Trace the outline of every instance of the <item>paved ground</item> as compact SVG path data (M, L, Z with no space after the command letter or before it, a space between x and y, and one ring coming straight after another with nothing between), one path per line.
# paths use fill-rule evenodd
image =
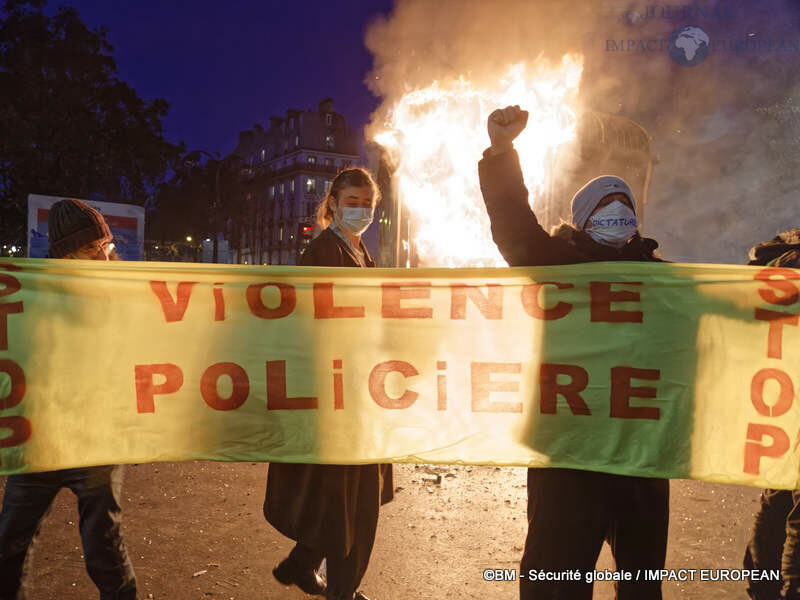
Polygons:
M269 570L290 550L290 543L265 523L262 511L267 465L251 463L203 463L163 463L128 467L124 489L125 537L135 565L142 599L302 600L305 594L274 582ZM508 600L518 598L517 582L484 582L484 568L516 569L525 533L525 470L487 467L440 467L396 465L396 500L383 508L373 559L361 589L373 600L485 599ZM758 495L758 489L676 480L672 484L670 540L667 567L673 569L739 569ZM83 567L75 501L70 491L61 491L43 527L34 558L34 588L30 600L86 600L98 596ZM666 582L663 595L668 600L746 599L742 582ZM595 584L595 599L613 598L610 584ZM612 567L606 547L597 566L601 569Z

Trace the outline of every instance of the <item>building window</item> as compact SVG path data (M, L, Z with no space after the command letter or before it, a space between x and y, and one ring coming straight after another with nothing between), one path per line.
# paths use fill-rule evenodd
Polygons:
M325 138L325 146L330 149L334 148L335 144L334 136L332 135L327 135Z
M291 129L295 129L296 127L296 123L295 118L291 118L290 121L290 127Z
M293 178L291 181L290 179L290 193L294 194L295 190L295 182Z
M314 178L307 178L306 181L306 193L314 193L316 190L316 182Z
M317 160L317 157L315 156L308 156L307 159L308 164L312 165L316 164Z
M295 136L295 146L299 148L300 142L299 136Z
M332 182L330 180L326 180L324 184L324 187L326 195L327 195L330 190Z
M269 199L272 200L274 199L275 195L275 190L276 186L274 185L269 187Z
M333 122L332 114L329 113L325 115L326 117L326 125L330 126L334 123Z
M264 162L266 159L266 151L263 147L261 150L261 162Z
M283 240L283 227L282 225L279 229L279 242L282 242Z
M280 194L283 195L285 194L285 183L283 182L281 182L280 187Z

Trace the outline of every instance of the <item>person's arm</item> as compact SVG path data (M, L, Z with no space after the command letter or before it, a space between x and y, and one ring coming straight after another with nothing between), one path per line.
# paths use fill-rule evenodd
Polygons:
M480 185L490 222L493 239L501 253L510 266L526 266L564 264L573 261L574 250L563 240L551 238L542 228L528 203L528 191L525 186L518 156L513 147L513 140L524 128L529 114L516 106L494 111L489 117L488 128L491 145L478 165Z

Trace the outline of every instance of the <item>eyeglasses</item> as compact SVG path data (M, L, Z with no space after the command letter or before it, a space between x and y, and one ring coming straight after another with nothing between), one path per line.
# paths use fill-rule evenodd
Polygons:
M80 259L99 260L107 260L116 246L109 240L100 240L82 247L73 253L75 257Z

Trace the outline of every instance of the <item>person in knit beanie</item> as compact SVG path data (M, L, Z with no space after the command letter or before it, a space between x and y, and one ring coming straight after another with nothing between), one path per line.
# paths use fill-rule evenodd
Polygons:
M77 496L79 509L79 525L87 572L99 590L101 600L136 600L137 592L135 574L121 534L121 494L124 468L120 465L106 465L46 472L11 475L7 477L0 516L0 600L10 600L25 597L27 565L30 561L30 549L53 500L61 488L67 487ZM112 236L105 219L98 211L78 200L66 199L55 203L50 209L49 226L50 258L108 260L113 251Z
M747 593L752 600L770 600L775 599L800 600L800 490L764 489L761 494L759 510L755 515L751 535L747 545L743 564L748 573L757 570L761 572L780 571L780 580L747 578ZM800 269L800 229L792 229L780 233L772 239L759 244L750 249L748 265L757 265L778 268Z
M50 210L48 218L49 258L73 258L97 260L107 260L112 248L111 241L113 237L107 224L101 213L87 204L77 199L63 199L53 204Z
M528 529L519 573L557 573L569 570L583 574L594 570L603 543L608 540L618 572L659 571L665 567L669 514L669 481L662 478L634 477L566 468L530 468L528 472ZM487 125L491 143L478 166L480 184L495 243L510 266L564 265L608 261L660 262L655 253L658 243L639 234L634 196L629 185L620 177L605 175L591 180L575 194L571 207L571 223L564 223L550 235L542 228L530 207L518 156L512 142L526 125L528 113L515 105L492 112ZM520 600L539 600L543 598L586 600L592 598L592 582L579 578L533 578L520 575ZM616 597L640 600L662 600L661 581L638 579L615 582Z

